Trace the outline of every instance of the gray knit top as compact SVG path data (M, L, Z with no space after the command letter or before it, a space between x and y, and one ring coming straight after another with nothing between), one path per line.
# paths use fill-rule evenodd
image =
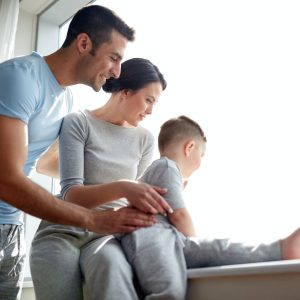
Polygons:
M107 183L122 179L127 179L134 180L141 176L151 162L154 148L154 137L148 130L140 126L131 128L122 127L105 121L95 117L87 110L71 113L65 117L61 128L59 152L61 184L61 194L63 199L71 187L75 185L89 185ZM101 206L98 209L105 209L127 205L126 199L120 199Z

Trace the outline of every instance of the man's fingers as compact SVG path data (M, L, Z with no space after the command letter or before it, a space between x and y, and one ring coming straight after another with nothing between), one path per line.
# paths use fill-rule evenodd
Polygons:
M130 226L121 226L119 230L119 233L130 233L136 230L137 228L138 227Z
M118 219L122 222L122 225L129 226L141 227L150 226L154 224L155 223L155 219L153 215L151 215L141 212L136 209L132 208L123 208L119 210L116 212L121 214Z

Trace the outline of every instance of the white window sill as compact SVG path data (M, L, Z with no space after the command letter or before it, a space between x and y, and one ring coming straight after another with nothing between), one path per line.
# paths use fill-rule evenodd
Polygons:
M33 287L33 283L31 278L29 277L25 277L24 280L23 285L23 289L26 288L31 288Z
M287 273L291 273L300 272L300 259L295 260L290 260L271 262L266 262L246 264L242 264L223 266L192 269L188 269L188 278L191 279L197 278L216 277L225 276L248 275L270 274Z

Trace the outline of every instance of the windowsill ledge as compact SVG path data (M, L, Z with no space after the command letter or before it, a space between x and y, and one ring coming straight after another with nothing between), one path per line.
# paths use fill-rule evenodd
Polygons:
M213 277L228 276L256 275L263 274L293 273L300 272L300 259L296 260L290 260L270 262L266 262L245 264L230 265L226 266L210 267L191 269L188 270L188 279Z
M33 283L31 278L29 277L25 277L24 280L23 285L23 289L26 288L31 288L33 287Z

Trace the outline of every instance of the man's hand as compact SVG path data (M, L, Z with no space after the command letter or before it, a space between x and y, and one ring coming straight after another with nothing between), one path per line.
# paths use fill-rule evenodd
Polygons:
M143 212L148 213L155 214L159 213L165 215L173 212L172 208L169 205L161 195L165 194L168 190L155 186L149 185L145 183L135 181L123 180L119 182L121 182L125 192L125 196L132 206L138 209Z
M102 234L128 233L129 233L139 228L151 226L155 223L155 219L154 215L144 213L134 208L124 207L117 210L95 211L91 211L91 218L89 218L90 222L88 229L91 231Z

